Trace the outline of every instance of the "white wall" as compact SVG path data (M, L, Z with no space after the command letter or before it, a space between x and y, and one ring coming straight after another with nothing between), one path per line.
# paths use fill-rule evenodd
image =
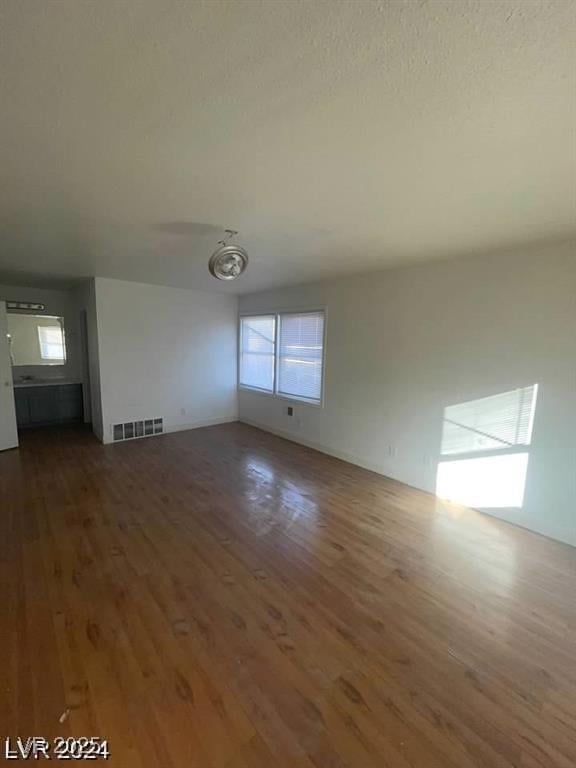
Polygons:
M94 278L96 311L103 441L111 442L111 424L154 417L163 417L166 432L237 419L237 298L232 296L100 278Z
M432 264L243 296L240 301L240 311L327 307L327 336L324 408L295 404L295 417L287 417L285 400L242 390L239 397L240 418L434 493L444 407L538 382L539 391L523 509L492 510L492 513L555 538L576 544L576 260L573 243L483 258ZM397 454L390 457L390 445Z

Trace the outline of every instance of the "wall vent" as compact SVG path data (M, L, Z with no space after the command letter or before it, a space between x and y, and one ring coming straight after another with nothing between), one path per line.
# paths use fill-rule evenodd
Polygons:
M116 424L112 425L112 430L113 442L121 441L160 434L164 432L163 418L158 418L148 419Z

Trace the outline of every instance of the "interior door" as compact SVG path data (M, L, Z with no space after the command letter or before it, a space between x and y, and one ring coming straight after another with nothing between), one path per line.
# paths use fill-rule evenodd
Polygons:
M18 435L17 431L12 372L10 354L7 336L7 326L6 303L0 300L0 450L18 447Z

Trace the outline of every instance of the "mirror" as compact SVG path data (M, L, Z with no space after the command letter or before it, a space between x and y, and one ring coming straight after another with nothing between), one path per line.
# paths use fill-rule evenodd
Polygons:
M66 359L65 336L63 318L54 316L12 313L8 313L7 317L8 325L8 336L12 366L65 365Z

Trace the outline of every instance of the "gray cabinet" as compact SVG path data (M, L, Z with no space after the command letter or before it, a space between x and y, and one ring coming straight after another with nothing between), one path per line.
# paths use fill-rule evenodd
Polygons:
M33 387L27 388L29 400L30 422L31 425L35 424L52 423L58 421L59 406L58 391L59 387L55 386L47 386L45 387Z
M83 408L82 385L78 384L71 385L65 385L58 387L59 391L58 404L58 419L64 421L78 421L83 419Z
M16 415L18 427L26 427L82 421L83 417L82 384L63 384L61 385L34 386L15 388Z
M29 399L26 390L16 388L14 389L17 425L21 427L30 425L30 414Z

